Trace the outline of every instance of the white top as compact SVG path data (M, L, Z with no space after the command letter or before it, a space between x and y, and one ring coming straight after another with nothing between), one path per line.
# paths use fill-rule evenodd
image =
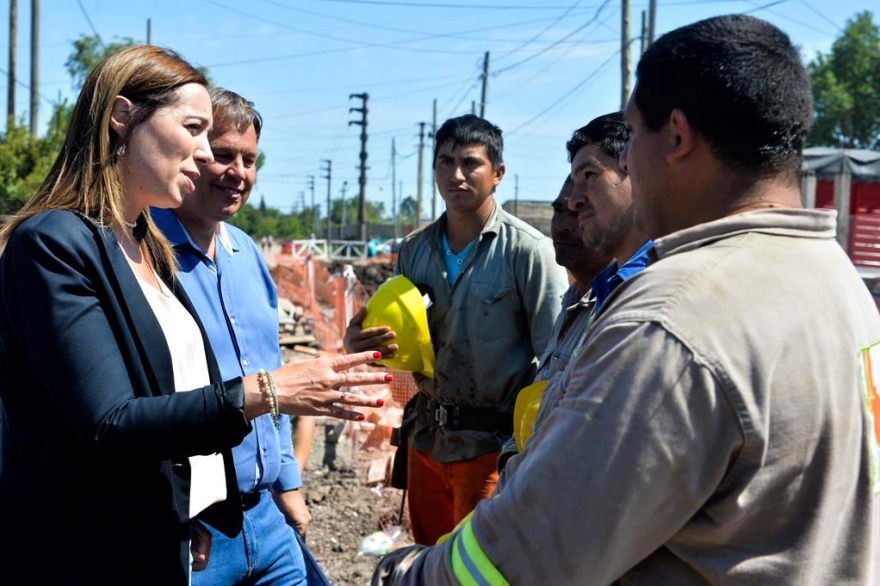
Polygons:
M210 382L204 345L200 330L191 315L158 277L155 277L163 290L158 290L152 285L140 279L138 281L164 333L171 357L176 392L189 391L207 386ZM206 456L193 456L189 458L191 469L190 504L189 516L192 518L212 504L227 499L225 470L223 459L219 452Z

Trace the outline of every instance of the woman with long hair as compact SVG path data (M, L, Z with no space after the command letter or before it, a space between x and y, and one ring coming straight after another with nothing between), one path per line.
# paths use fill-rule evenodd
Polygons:
M203 569L209 547L198 517L230 535L239 532L243 513L229 450L250 430L249 420L265 413L332 416L353 421L364 417L352 408L381 406L381 401L345 392L348 386L386 383L391 375L347 371L378 358L371 352L286 365L274 371L223 382L192 305L176 282L173 250L149 217L149 207L176 208L193 189L201 165L213 160L206 136L213 119L206 78L173 51L153 46L132 46L113 53L99 63L85 82L73 111L63 147L47 177L30 201L0 229L0 397L4 410L0 474L0 567L24 576L29 584L187 584L190 569Z

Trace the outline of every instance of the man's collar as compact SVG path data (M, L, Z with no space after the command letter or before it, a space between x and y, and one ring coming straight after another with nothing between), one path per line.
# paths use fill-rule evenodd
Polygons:
M163 232L173 247L177 247L188 244L195 250L203 254L205 253L197 243L195 243L185 226L171 209L163 209L151 208L151 216L159 229ZM229 232L225 223L220 222L216 236L216 241L231 255L239 251L240 247L235 243Z
M502 209L493 198L493 207L489 217L482 228L479 235L482 236L488 233L497 234L500 230L502 222L502 217L501 213ZM447 233L448 216L445 210L438 219L428 227L438 239L438 243L442 234Z

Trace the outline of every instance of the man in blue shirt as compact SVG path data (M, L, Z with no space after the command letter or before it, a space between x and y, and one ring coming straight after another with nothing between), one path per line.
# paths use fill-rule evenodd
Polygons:
M177 210L152 210L152 217L174 247L180 267L179 278L203 322L224 380L277 368L282 364L278 342L278 292L258 248L247 234L224 222L244 205L256 180L257 143L263 120L250 102L227 90L212 87L211 92L214 122L209 138L215 161L201 168L195 191ZM253 429L233 452L244 515L243 532L231 539L210 527L213 539L207 570L193 574L193 585L276 584L287 586L306 583L307 567L312 561L295 532L304 535L311 517L302 497L300 468L292 453L290 419L282 416L277 429L270 414L252 420Z
M619 165L619 158L630 137L621 111L600 116L575 132L567 143L574 190L568 204L571 210L576 211L587 247L615 260L591 281L591 299L594 304L592 311L594 317L600 312L604 303L617 286L646 268L649 261L648 254L654 243L634 224L632 191L628 173Z

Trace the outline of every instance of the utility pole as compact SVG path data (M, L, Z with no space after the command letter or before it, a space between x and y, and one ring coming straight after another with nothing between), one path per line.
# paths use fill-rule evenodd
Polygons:
M421 224L422 207L423 159L424 141L425 137L424 130L426 123L424 122L419 123L420 129L419 136L418 159L417 186L417 202L416 211L415 228L419 228Z
M640 56L644 54L647 47L647 13L644 9L641 13L641 25L640 48Z
M622 0L621 39L621 111L625 108L630 92L630 43L629 24L630 14L630 0Z
M398 185L398 192L400 199L401 205L403 200L403 181L401 180ZM399 232L399 215L397 212L395 215L395 235L398 236Z
M482 85L480 109L480 117L484 119L485 115L486 99L489 68L489 53L487 50L484 55L483 71L482 76Z
M368 111L367 104L369 97L368 92L356 94L350 94L349 99L356 98L362 100L362 107L358 108L349 108L349 112L361 112L361 120L357 121L349 121L349 126L353 124L361 126L361 133L360 138L361 142L360 161L359 190L358 215L359 233L359 240L366 241L365 195L366 185L366 172L367 168L366 163L368 156L366 144L367 144L367 115ZM343 198L343 208L345 203Z
M152 19L148 18L146 24L146 44L149 45L151 44L151 20Z
M40 11L39 0L31 0L31 49L30 84L30 132L33 137L37 137L38 126L39 90L39 13Z
M395 139L392 137L391 156L392 188L392 216L394 224L394 230L393 237L398 238L398 227L396 207L397 198L396 185L397 184L396 177L396 150Z
M649 0L649 13L648 40L646 49L654 42L655 34L656 17L657 5L657 0Z
M309 217L309 224L310 234L313 235L315 234L315 215L316 211L315 202L315 175L307 175L308 184L311 194L311 205Z
M17 53L17 20L18 4L17 0L10 0L9 41L8 81L7 108L7 131L8 133L15 121L15 97L16 75Z
M322 159L322 172L327 173L321 177L327 179L327 212L326 235L328 242L331 238L331 191L332 169L332 160L326 159Z
M513 215L518 216L518 197L519 187L518 174L515 174L514 177L515 182L514 183L515 188L514 195L514 211Z
M433 155L436 149L437 116L437 101L436 97L433 101L433 108L432 129L431 133L432 143L431 153L432 159L431 168L431 180L432 202L432 221L437 220L437 194L434 159L433 160Z
M342 183L341 189L341 195L342 201L341 214L342 212L341 220L340 239L345 239L346 215L347 210L346 201L347 180Z
M476 115L476 103L473 99L472 101L471 108L471 113L472 115Z

